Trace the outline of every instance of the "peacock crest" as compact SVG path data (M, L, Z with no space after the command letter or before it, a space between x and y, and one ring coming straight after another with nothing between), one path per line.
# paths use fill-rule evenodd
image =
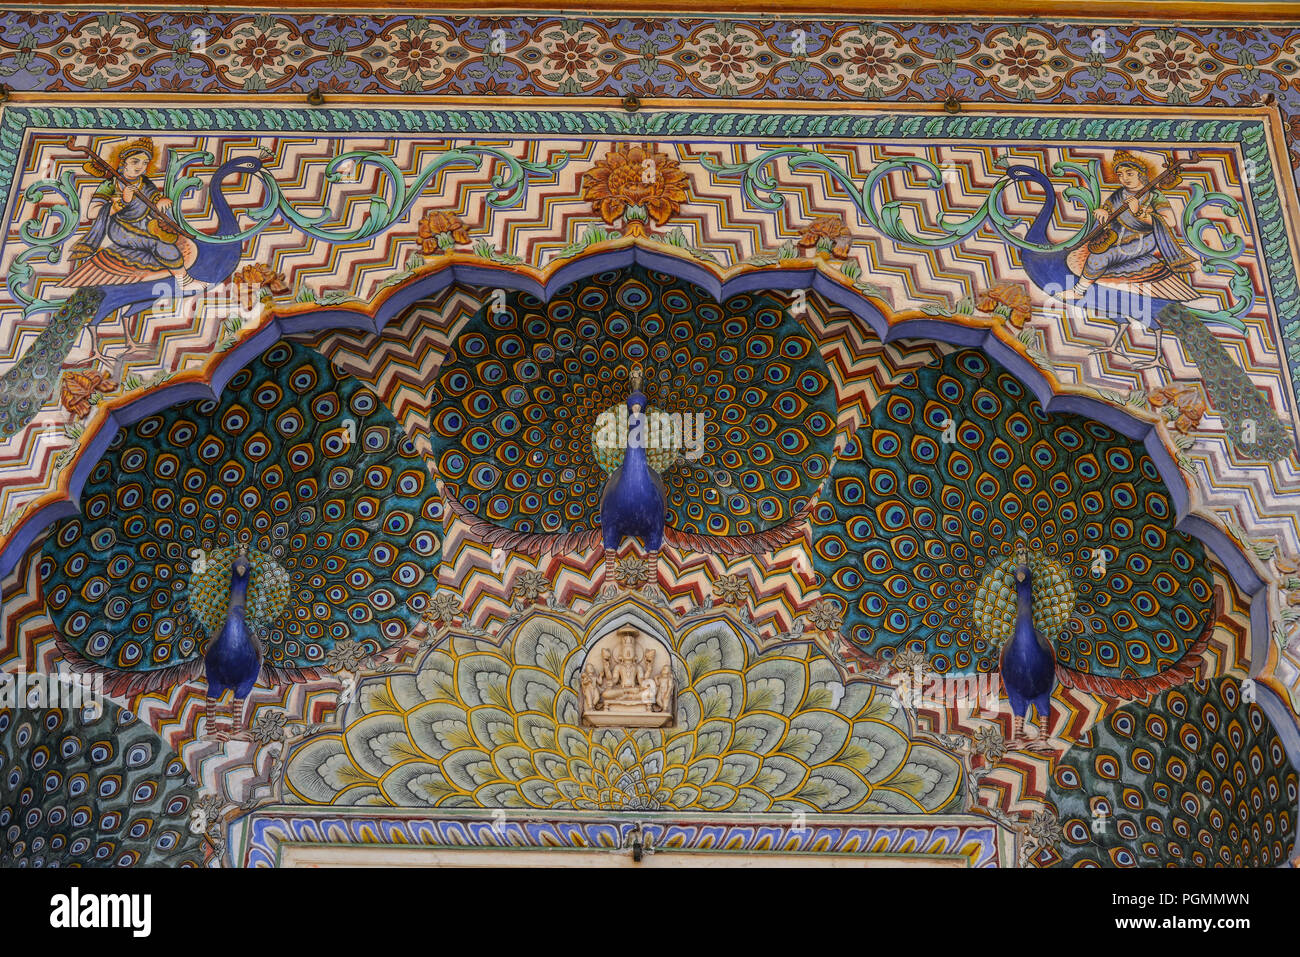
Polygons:
M504 310L483 310L462 329L442 363L431 398L432 457L440 477L477 518L519 533L555 534L596 529L605 480L621 464L626 430L619 434L617 424L632 385L632 370L641 367L639 386L655 416L704 416L698 457L666 444L649 444L646 457L664 481L668 525L690 535L747 535L786 519L815 492L829 472L837 411L830 374L810 335L777 297L758 293L735 296L719 305L689 282L637 267L599 274L565 289L546 303L528 294L512 294ZM602 424L614 421L613 441L601 442Z
M230 602L230 568L240 553L239 547L226 546L219 548L201 548L192 568L187 594L188 611L197 618L208 633L216 633L225 621ZM251 567L246 603L246 615L250 624L264 629L277 621L289 605L291 584L289 574L273 554L254 550L247 554ZM283 546L275 550L283 557Z

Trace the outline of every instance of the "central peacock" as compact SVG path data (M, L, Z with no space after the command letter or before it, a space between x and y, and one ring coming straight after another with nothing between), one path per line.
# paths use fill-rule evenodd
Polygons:
M773 295L740 295L716 305L701 288L666 275L638 268L599 274L544 303L529 295L516 295L504 310L485 311L463 330L440 370L431 417L433 454L447 507L467 524L472 539L526 556L602 549L610 592L617 551L624 538L637 539L646 550L652 574L662 543L686 551L730 557L774 551L805 535L807 513L829 471L837 411L828 371L809 334ZM668 421L684 435L654 425Z
M209 732L233 730L216 726L215 701L229 689L241 703L257 681L271 684L317 677L345 641L373 654L403 638L416 619L408 604L440 556L439 506L425 465L383 404L354 378L337 378L323 355L282 341L233 377L219 399L193 402L147 417L118 434L83 489L81 514L57 525L44 550L43 589L66 658L77 668L106 674L106 689L128 695L158 690L202 674L208 679Z

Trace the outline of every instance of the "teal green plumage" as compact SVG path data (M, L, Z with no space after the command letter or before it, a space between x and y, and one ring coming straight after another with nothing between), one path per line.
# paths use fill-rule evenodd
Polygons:
M1055 806L1061 826L1058 845L1040 853L1034 862L1040 865L1105 866L1275 867L1284 864L1294 851L1299 783L1275 728L1257 705L1244 701L1239 680L1220 676L1169 690L1154 699L1149 708L1123 707L1106 714L1080 743L1070 748L1053 769L1048 797Z
M104 296L103 291L94 287L78 290L56 312L16 363L0 375L0 439L9 438L23 429L39 411L53 393L60 381L62 366L86 327L95 317L96 311Z
M105 673L113 689L132 694L201 675L204 646L225 620L229 596L229 567L241 542L248 547L253 566L246 610L273 678L300 678L322 671L331 648L351 638L373 653L403 637L419 618L409 603L429 589L427 578L440 553L440 508L425 464L386 408L358 380L335 377L328 360L314 351L283 341L234 376L218 400L191 402L143 419L118 435L91 475L81 497L81 514L58 525L44 550L43 590L64 651L74 661Z
M638 267L593 276L559 291L548 303L524 293L511 294L500 311L488 306L460 331L439 370L430 417L431 454L440 476L478 519L521 533L577 538L599 528L600 501L607 479L620 463L627 428L613 430L617 447L600 448L601 415L626 406L631 368L641 366L651 412L705 417L698 458L686 448L647 447L647 457L666 485L667 525L692 546L706 551L723 536L753 536L790 518L815 492L828 473L836 420L835 398L829 372L810 335L776 295L758 293L739 295L718 304L694 284Z
M0 709L0 862L0 866L88 867L143 866L167 867L202 866L201 840L190 832L190 818L199 795L186 766L143 720L107 701L99 717L82 708Z
M910 375L880 399L867 426L855 435L836 465L829 493L813 512L816 570L823 576L824 590L847 601L844 632L861 651L887 661L907 646L925 653L927 670L943 673L997 670L999 650L1014 623L1016 550L1022 547L1034 572L1035 625L1056 647L1057 662L1084 686L1130 692L1202 649L1214 597L1203 547L1174 528L1174 505L1152 461L1140 445L1095 422L1067 414L1048 415L1020 383L976 351L962 351ZM1104 572L1097 557L1105 549Z

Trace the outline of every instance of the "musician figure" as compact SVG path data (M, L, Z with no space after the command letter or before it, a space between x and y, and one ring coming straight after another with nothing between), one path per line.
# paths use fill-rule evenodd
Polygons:
M1148 163L1126 150L1115 152L1113 169L1121 185L1102 203L1103 223L1109 227L1070 253L1066 260L1071 272L1080 277L1075 286L1061 297L1070 300L1082 299L1093 284L1126 290L1131 293L1180 302L1192 302L1201 296L1189 283L1197 260L1182 246L1175 230L1176 212L1157 187L1169 188L1177 183L1177 175L1162 174L1153 185L1153 173Z
M149 281L173 277L181 287L195 282L186 270L197 259L197 245L179 234L167 212L172 204L148 175L154 171L155 147L151 139L144 137L119 145L106 161L90 154L91 158L85 165L86 171L103 179L89 203L89 230L70 250L71 271L63 285L70 287L112 285Z

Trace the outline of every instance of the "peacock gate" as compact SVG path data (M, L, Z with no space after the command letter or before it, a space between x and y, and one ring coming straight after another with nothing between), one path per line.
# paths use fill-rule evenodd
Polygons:
M1300 289L1297 285L1298 31L1289 27L1094 21L576 16L231 10L0 11L0 576L0 860L6 865L265 867L319 864L567 863L925 865L965 867L1273 867L1296 862L1300 709Z

